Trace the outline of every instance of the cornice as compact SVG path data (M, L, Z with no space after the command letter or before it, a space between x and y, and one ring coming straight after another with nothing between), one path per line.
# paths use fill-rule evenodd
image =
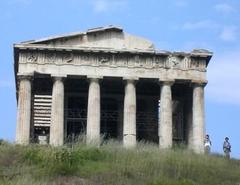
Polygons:
M40 51L44 50L51 51L68 51L66 52L74 51L79 52L108 53L120 53L139 54L155 55L166 56L186 57L186 56L190 57L209 58L210 61L211 56L212 58L213 53L206 50L192 50L194 51L188 53L186 52L175 52L177 51L172 52L163 50L155 50L151 49L147 50L135 49L115 49L111 48L95 47L83 47L66 45L62 46L54 46L42 44L16 44L15 43L14 48L21 50L31 50Z

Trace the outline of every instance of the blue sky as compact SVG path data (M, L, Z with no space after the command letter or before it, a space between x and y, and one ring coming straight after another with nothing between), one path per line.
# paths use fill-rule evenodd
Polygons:
M222 143L225 136L229 136L232 147L232 155L237 158L240 158L240 70L240 43L240 1L236 0L200 0L150 0L146 1L136 0L38 0L1 0L0 3L0 74L0 115L1 119L0 124L0 137L8 140L13 141L15 137L16 115L16 108L15 85L13 67L13 43L54 35L71 32L84 31L89 28L113 24L123 27L126 32L144 37L154 42L156 47L160 49L179 51L190 51L194 48L204 48L213 51L214 55L208 67L208 78L209 82L205 89L206 123L206 128L212 140L213 146L212 151L222 153Z

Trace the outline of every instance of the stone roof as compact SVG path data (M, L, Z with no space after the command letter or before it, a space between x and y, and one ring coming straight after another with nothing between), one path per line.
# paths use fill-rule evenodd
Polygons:
M127 33L123 32L123 29L119 27L110 25L110 26L105 27L101 27L89 29L85 32L80 32L72 33L61 35L35 40L28 41L20 43L21 44L44 44L50 46L62 46L83 47L103 48L122 49L129 49L154 50L154 46L152 42L144 38L143 38L136 36L131 35Z
M121 27L111 25L104 27L100 27L89 29L85 32L78 32L61 35L34 40L22 42L14 45L15 55L17 54L19 49L41 50L74 51L96 52L113 53L153 54L156 55L165 55L184 56L201 57L206 58L208 63L212 56L212 52L204 49L195 49L191 52L180 52L182 51L172 52L163 50L159 50L155 48L153 43L147 39L132 35L125 32L123 30Z

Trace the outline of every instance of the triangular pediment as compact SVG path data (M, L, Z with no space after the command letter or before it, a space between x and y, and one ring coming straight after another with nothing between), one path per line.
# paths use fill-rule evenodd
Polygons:
M132 50L136 49L145 50L154 50L154 46L152 42L146 39L123 32L122 28L114 26L109 26L107 27L102 27L90 29L85 32L81 32L68 34L64 35L51 37L32 41L26 42L23 43L28 44L38 44L50 46L68 46L81 47L102 48L123 49L127 49Z

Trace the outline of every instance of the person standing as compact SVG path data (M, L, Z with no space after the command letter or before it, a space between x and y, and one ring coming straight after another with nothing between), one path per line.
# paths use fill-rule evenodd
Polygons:
M211 146L212 144L209 136L208 133L205 137L204 142L204 153L206 154L210 154L211 150Z
M226 158L229 159L230 159L231 145L229 141L229 138L227 137L225 137L225 140L223 144L223 150Z

